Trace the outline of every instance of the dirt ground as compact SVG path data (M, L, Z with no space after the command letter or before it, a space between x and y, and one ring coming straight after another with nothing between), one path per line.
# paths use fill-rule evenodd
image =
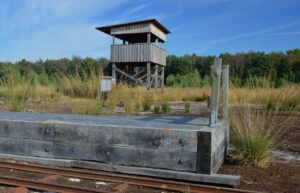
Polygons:
M249 166L234 164L230 164L229 162L225 162L217 173L224 174L241 175L241 184L235 188L263 192L293 193L300 192L300 118L298 123L288 128L281 138L281 143L271 152L268 166L264 168L256 166ZM149 112L144 112L136 113L136 115L161 116L193 116L208 117L209 113L206 103L191 103L191 111L188 113L185 112L184 103L170 103L172 108L172 112L168 114L162 114L160 113L156 114ZM68 113L72 113L72 107L74 103L79 104L80 100L75 101L54 102L50 106L48 103L30 104L26 104L25 111L29 112ZM96 188L111 188L116 186L117 184L104 185L98 182L98 185L94 182L87 181L73 182L66 178L52 178L56 182L61 182L75 184L92 186ZM164 190L159 190L136 186L128 186L125 192L130 193L156 193L169 192ZM122 108L118 108L116 115L124 115L124 111ZM7 187L0 186L0 192L4 192L9 189ZM0 105L0 110L7 111L8 107L4 105ZM35 176L27 176L28 178L35 179ZM6 171L7 173L11 173L11 171ZM1 170L0 172L6 172Z
M267 167L264 168L256 166L250 166L231 164L225 162L219 170L218 173L226 174L239 175L241 176L240 186L236 187L237 188L261 192L291 193L300 192L300 128L300 124L299 122L291 128L282 136L282 143L271 152L270 153L269 163Z

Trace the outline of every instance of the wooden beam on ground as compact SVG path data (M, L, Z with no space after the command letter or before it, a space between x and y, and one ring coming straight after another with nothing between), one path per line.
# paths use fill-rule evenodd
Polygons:
M212 73L213 77L213 82L211 92L211 98L210 113L211 111L210 120L210 126L213 127L214 127L216 122L217 122L218 116L219 96L220 92L219 93L220 85L221 69L222 63L222 59L218 58L215 58L214 60L214 64Z

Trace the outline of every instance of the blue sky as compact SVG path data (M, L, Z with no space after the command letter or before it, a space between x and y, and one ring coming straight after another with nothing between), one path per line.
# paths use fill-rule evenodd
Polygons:
M171 31L167 38L166 46L167 54L183 55L195 53L199 55L218 55L225 52L235 53L253 51L285 51L289 49L300 48L300 0L162 0L158 1L152 0L0 0L0 61L18 61L24 58L33 61L40 59L56 59L64 57L70 58L74 55L94 58L105 57L109 58L110 52L111 37L101 32L95 30L95 27L126 22L155 18Z

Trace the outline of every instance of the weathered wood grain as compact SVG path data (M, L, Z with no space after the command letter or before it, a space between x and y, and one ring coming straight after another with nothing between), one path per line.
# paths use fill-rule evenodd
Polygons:
M214 60L213 77L213 83L211 91L211 100L210 111L213 112L214 110L215 114L214 115L210 115L213 116L215 117L211 117L211 121L217 122L218 118L219 97L220 93L220 81L221 73L222 59L216 58Z
M229 65L224 65L222 69L222 101L223 109L222 107L223 113L223 117L227 119L228 115L228 95L229 79Z
M165 50L159 47L152 44L149 44L145 43L143 44L136 44L116 45L111 45L111 62L114 63L126 63L149 62L161 65L161 66L165 66L166 64L166 54Z

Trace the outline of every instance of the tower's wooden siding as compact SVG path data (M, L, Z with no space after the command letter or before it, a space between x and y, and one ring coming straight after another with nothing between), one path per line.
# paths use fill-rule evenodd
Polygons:
M152 44L148 44L147 43L143 44L137 44L117 45L111 45L111 62L114 63L128 63L133 62L131 63L142 62L150 62L164 66L166 65L166 54L165 50L159 47Z
M150 23L145 23L147 24L138 24L127 26L116 27L111 29L111 33L112 35L127 34L145 33L151 32L150 25Z
M150 23L145 23L147 24L138 24L134 25L124 26L119 27L111 28L111 32L110 30L111 35L115 35L130 34L148 33L152 33L153 34L163 41L165 42L166 40L166 34L163 32L158 28L154 25Z
M166 40L166 34L163 32L158 28L154 25L152 24L150 24L150 29L152 34L153 34L165 42Z

